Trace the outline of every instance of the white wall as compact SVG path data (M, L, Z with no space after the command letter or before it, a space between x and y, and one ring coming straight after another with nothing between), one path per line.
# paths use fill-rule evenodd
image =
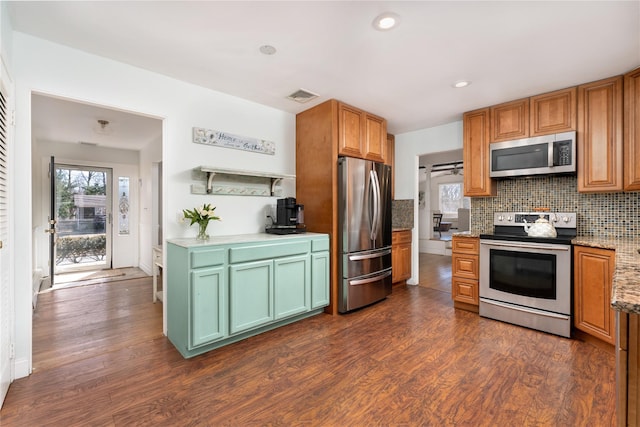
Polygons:
M462 121L452 123L422 130L395 135L395 171L394 176L395 184L395 199L414 199L414 224L420 224L418 203L419 173L419 157L422 155L453 150L462 148ZM412 235L412 277L406 283L417 284L419 280L419 230L414 227Z
M162 141L152 141L140 151L140 160L139 164L140 180L140 204L139 229L141 238L139 267L148 274L152 274L152 248L156 243L155 237L157 232L157 226L156 222L157 214L155 206L157 186L154 174L158 165L162 160Z
M183 209L210 202L214 204L223 221L210 226L209 233L221 235L259 232L264 226L264 207L275 203L276 198L190 195L190 170L200 165L289 174L295 174L295 115L186 83L144 70L72 49L14 31L13 35L14 71L16 84L15 177L14 194L30 195L32 186L31 155L31 95L33 91L148 115L163 120L162 152L164 181L163 210L165 214L163 225L165 238L194 236L196 231L176 221L176 214ZM31 369L31 332L30 285L32 266L31 217L23 212L32 212L31 197L19 197L13 207L16 214L14 225L15 234L16 368L16 378L28 375ZM191 143L192 127L201 127L274 141L277 153L273 156ZM293 185L285 195L294 195Z

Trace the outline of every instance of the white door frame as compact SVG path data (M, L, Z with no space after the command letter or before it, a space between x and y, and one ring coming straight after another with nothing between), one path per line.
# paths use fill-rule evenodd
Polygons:
M13 200L11 168L12 164L14 135L14 116L15 112L14 103L13 83L4 64L4 60L1 60L0 73L0 91L5 99L3 111L5 135L4 142L5 154L0 165L0 177L3 182L0 191L0 241L1 245L0 250L0 408L3 403L10 384L15 379L15 340L14 336L15 312L13 258L13 231L11 226L13 222L13 211L8 207L14 205Z

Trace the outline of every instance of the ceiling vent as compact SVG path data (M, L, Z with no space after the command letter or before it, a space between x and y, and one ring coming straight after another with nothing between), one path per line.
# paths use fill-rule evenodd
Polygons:
M288 96L287 97L287 98L297 102L300 103L305 103L309 101L318 97L319 95L311 92L304 89L299 89L293 93Z

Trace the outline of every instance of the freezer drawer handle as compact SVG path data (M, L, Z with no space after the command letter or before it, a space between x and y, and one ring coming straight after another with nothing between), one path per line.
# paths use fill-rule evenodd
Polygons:
M377 258L382 257L382 256L391 254L391 250L387 250L383 251L374 253L359 255L350 255L349 258L350 261L357 261L361 260Z
M354 280L349 281L349 285L361 285L378 281L387 277L391 275L391 271L388 271L383 274L377 276L364 279Z

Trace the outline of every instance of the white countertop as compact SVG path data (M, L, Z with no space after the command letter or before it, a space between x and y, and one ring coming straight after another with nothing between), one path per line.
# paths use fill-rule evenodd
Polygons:
M204 241L193 238L182 238L168 239L167 242L170 243L187 248L201 246L230 244L252 242L256 242L273 241L287 239L292 239L327 235L326 234L320 233L305 232L305 233L296 234L280 235L264 233L218 236L211 236L208 240Z

